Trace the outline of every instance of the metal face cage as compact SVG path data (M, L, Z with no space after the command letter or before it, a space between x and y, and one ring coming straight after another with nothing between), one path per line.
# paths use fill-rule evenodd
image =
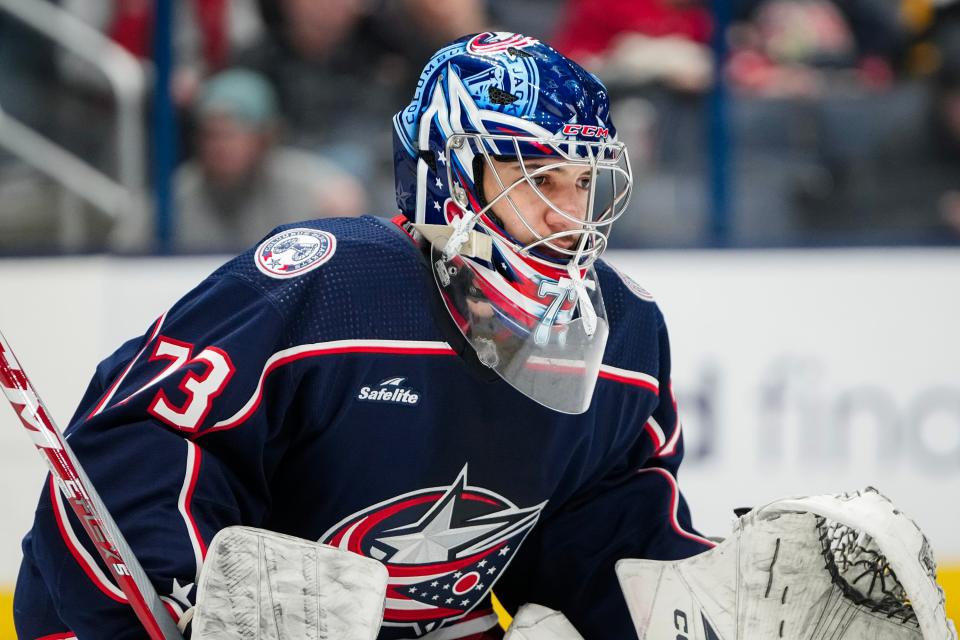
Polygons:
M606 248L611 226L626 210L632 189L633 178L626 146L620 142L571 140L471 133L450 135L447 140L444 156L447 178L453 198L471 220L511 241L519 254L551 266L570 264L583 269L596 260ZM567 167L587 170L588 186L582 211L566 210L550 199L538 182ZM547 234L541 233L511 195L522 185L529 187L538 199L569 224L569 228ZM491 209L502 200L507 202L513 214L533 239L524 243L514 238L501 225ZM482 158L483 171L491 171L500 192L482 201L476 196L482 191L474 181L482 180L475 158ZM507 183L493 161L502 159L517 162L521 175Z

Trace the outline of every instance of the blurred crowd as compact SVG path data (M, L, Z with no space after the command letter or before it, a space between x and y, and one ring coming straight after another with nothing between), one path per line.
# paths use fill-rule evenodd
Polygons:
M545 40L598 75L610 88L619 135L630 147L636 183L630 212L612 232L614 247L664 247L713 245L946 244L960 242L960 0L713 0L712 5L696 0L176 0L173 27L174 66L170 84L178 124L172 250L179 252L233 251L249 245L277 224L312 217L394 213L390 117L409 101L420 70L435 48L464 34L496 30L521 32ZM65 250L155 252L157 233L149 197L140 215L108 216L21 158L3 130L16 120L111 177L121 169L111 152L117 112L101 74L0 7L0 254ZM153 0L31 0L65 10L140 60L147 74L144 120L151 123L155 7ZM724 238L716 238L714 224L717 176L728 176L729 220Z

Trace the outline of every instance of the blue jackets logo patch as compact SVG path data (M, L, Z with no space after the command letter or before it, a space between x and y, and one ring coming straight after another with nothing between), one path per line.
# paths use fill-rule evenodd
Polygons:
M467 465L450 486L433 487L400 495L345 518L322 536L321 542L379 560L387 567L389 574L383 626L411 628L419 636L463 617L484 600L500 574L504 572L527 534L536 523L546 502L527 508L519 508L502 496L467 483Z
M259 245L254 256L257 268L267 276L282 279L301 275L314 269L325 263L334 255L336 248L336 238L328 232L306 228L295 228L280 232L272 236Z
M494 55L505 52L510 52L511 49L518 50L540 42L535 38L509 32L484 32L473 37L467 44L467 52L476 55Z

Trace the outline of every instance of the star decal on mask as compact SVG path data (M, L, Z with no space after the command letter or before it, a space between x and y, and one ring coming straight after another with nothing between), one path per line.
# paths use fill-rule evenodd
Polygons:
M410 192L403 189L398 186L396 190L396 198L398 202L402 208L409 208L411 198L413 194Z

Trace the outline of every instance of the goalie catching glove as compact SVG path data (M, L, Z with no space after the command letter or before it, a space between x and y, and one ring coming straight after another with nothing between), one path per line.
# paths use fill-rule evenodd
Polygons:
M936 567L928 542L914 522L896 509L888 499L870 487L860 493L779 500L740 517L731 536L712 550L684 560L668 562L630 559L617 563L617 572L639 639L731 640L736 639L851 640L957 640L955 626L946 618L943 592L936 583Z

